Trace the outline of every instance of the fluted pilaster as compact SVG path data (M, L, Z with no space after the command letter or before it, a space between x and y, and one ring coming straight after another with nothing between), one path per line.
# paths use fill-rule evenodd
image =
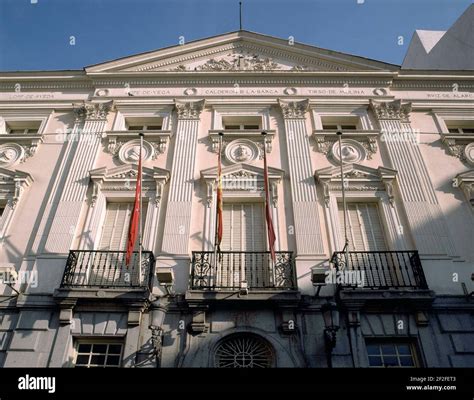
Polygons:
M107 121L107 115L111 107L111 102L106 103L86 103L78 105L74 111L76 115L76 128L69 138L68 162L62 172L61 180L64 184L61 191L51 205L51 226L47 235L43 251L47 253L65 253L69 251L73 241L89 183L89 171L93 168L98 152L102 134L105 129Z
M381 132L381 139L388 151L392 167L398 171L398 181L401 195L411 232L418 250L422 255L455 256L455 250L449 234L448 228L437 199L436 195L420 150L417 136L411 126L409 119L412 104L397 100L390 102L371 102L371 107L380 124Z
M316 185L313 176L313 170L310 153L310 146L305 121L305 117L308 107L308 100L289 102L280 100L279 102L284 119L286 142L288 150L288 157L295 228L297 255L323 255L324 253L320 221L318 210Z
M204 105L204 100L193 102L176 102L176 109L178 118L176 136L176 141L173 159L172 171L170 185L170 192L166 214L162 248L163 253L182 255L186 255L188 252L190 233L193 190L194 190L194 174L199 122L200 115Z

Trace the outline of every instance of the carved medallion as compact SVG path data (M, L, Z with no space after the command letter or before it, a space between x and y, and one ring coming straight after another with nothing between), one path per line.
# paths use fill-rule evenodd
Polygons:
M118 156L119 160L123 163L138 163L139 158L140 146L140 139L135 139L127 142L123 144L118 152ZM143 145L142 161L146 161L152 158L155 150L152 145L148 142L144 140Z
M335 161L340 162L341 158L344 163L358 163L366 159L367 154L365 149L360 143L355 140L349 139L343 139L341 142L341 148L339 147L339 143L338 141L334 143L331 149L331 155Z
M472 143L467 144L464 149L464 156L466 160L469 164L474 165L474 142L470 142Z
M13 165L24 160L25 156L25 151L23 147L17 144L13 143L6 143L0 146L0 166L4 167L8 167Z
M225 156L227 160L233 163L251 162L259 158L260 151L258 147L255 143L250 140L246 139L236 139L227 144L225 148Z

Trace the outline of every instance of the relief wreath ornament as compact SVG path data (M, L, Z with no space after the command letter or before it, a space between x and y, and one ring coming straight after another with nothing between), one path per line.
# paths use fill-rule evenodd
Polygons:
M343 139L341 142L341 146L339 146L339 142L334 143L331 148L331 154L335 161L340 162L342 158L343 163L357 163L365 160L367 156L366 151L360 143L355 140L349 139Z
M137 163L139 158L140 144L140 139L135 139L127 142L123 144L120 148L118 152L118 157L121 162L125 164L128 163ZM150 159L154 156L155 150L153 146L149 142L145 141L143 143L143 151L142 158L144 162Z
M6 143L0 146L0 166L4 167L8 167L20 162L24 159L25 155L25 151L23 147L17 144L13 143Z
M259 158L260 152L259 148L255 143L250 140L246 139L236 139L227 144L225 148L225 156L227 160L233 163L252 162Z

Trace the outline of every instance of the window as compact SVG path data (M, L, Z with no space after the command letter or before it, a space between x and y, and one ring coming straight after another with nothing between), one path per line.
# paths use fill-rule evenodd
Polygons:
M134 131L147 131L162 130L163 122L163 118L126 118L126 126L127 130Z
M223 251L266 251L266 236L264 216L264 210L263 203L224 203L223 210L223 225L224 229L221 247Z
M0 204L0 217L2 216L5 208L5 205Z
M271 345L265 340L257 335L249 334L234 334L224 338L218 346L215 353L215 366L219 368L271 368L275 362Z
M100 367L105 368L116 367L120 368L123 350L123 343L119 342L111 342L109 343L101 341L97 342L89 341L78 341L76 344L76 354L74 363L76 368L89 368Z
M449 132L449 133L458 134L474 134L474 128L466 128L459 127L455 128L448 128Z
M221 287L240 287L245 281L249 288L260 287L271 287L273 278L268 274L269 255L265 253L266 249L266 237L263 203L224 203L223 210L223 236L221 246L223 254L217 273ZM230 251L233 253L225 253Z
M346 208L347 233L349 241L349 249L352 251L386 251L387 249L383 227L381 221L377 203L370 203L348 202ZM343 203L338 203L341 235L344 236L344 222Z
M359 129L359 118L350 116L348 117L344 117L322 116L321 119L322 126L324 130L355 130Z
M379 341L368 340L366 344L368 359L370 367L409 367L413 368L418 366L415 348L414 344L407 341L401 342Z
M40 125L40 121L34 122L12 121L6 123L6 130L8 134L37 134L39 131Z
M108 202L106 208L106 214L103 225L101 238L99 246L99 250L122 251L126 250L127 239L130 219L133 208L133 202ZM146 219L146 202L143 200L142 221L142 228ZM136 244L138 247L138 239Z
M445 121L448 129L449 133L456 134L474 134L474 121L456 121L453 120L449 121Z
M242 116L229 116L222 118L222 124L225 130L257 130L261 129L262 125L262 118L259 116L250 116L246 117Z

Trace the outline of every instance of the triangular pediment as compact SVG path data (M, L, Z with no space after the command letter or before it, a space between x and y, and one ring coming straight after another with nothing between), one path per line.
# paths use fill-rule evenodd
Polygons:
M374 168L354 163L352 163L343 165L343 171L344 177L352 179L374 180L379 181L383 179L392 179L397 175L397 171L389 168L383 167ZM341 175L340 166L335 167L327 167L315 171L315 177L319 180L333 180L340 179Z
M86 68L86 73L91 74L100 73L161 73L218 72L222 73L261 72L291 72L332 71L336 72L349 71L370 71L393 70L399 68L394 65L347 54L332 51L298 43L290 43L289 41L246 31L238 31L230 33L166 48L95 65Z
M92 180L103 180L107 181L114 180L125 180L136 179L138 175L138 164L126 164L118 167L110 168L103 167L92 170L89 173ZM152 168L144 167L142 168L143 174L143 180L150 180L163 179L167 180L169 177L169 171L161 168L156 167Z
M222 178L233 177L237 178L241 177L242 179L255 177L262 178L264 174L264 169L260 167L253 165L242 163L238 163L222 168ZM218 170L217 166L207 169L201 171L201 177L206 180L212 180L217 178ZM279 179L283 178L285 174L283 170L276 168L268 167L268 171L269 179Z

